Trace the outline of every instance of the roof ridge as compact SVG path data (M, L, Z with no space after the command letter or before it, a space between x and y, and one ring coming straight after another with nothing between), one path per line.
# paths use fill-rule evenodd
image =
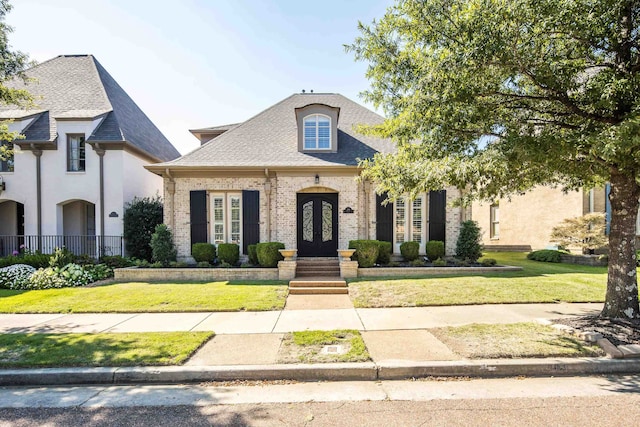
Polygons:
M96 64L100 65L100 67L105 68L101 66L101 65L93 55L87 55L91 60L91 64L95 73L95 74L99 81L102 92L111 108L112 112L114 109L113 103L112 103L108 93L107 93L104 81L103 81L97 66ZM122 131L120 128L120 134Z

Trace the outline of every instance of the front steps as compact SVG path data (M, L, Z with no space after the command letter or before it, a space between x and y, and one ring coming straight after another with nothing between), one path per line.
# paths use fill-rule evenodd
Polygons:
M334 294L348 294L348 288L345 280L340 277L340 268L339 261L335 258L319 258L315 259L297 259L296 277L289 282L289 294L295 295Z

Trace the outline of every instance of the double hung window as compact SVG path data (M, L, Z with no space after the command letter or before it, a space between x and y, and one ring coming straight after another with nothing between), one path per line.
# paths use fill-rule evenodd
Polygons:
M71 135L67 135L67 171L74 172L85 171L85 135Z
M398 199L394 205L394 236L395 252L398 253L400 245L406 241L413 241L419 243L421 253L425 250L426 238L425 234L426 228L425 218L426 216L426 205L424 196L420 196L411 201L407 199Z
M234 243L241 246L242 226L242 198L241 194L235 193L214 193L210 195L211 211L212 243L216 244L223 243Z

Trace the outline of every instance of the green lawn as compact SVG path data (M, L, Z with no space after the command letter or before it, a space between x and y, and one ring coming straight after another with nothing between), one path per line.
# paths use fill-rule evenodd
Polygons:
M0 368L34 367L127 366L180 365L215 334L211 332L172 332L170 333L112 333L90 334L6 334L0 335Z
M375 279L358 279L350 281L349 286L350 295L356 307L438 306L449 305L504 303L538 303L562 301L571 302L604 302L606 286L606 268L561 264L545 263L526 260L526 253L486 253L486 256L497 260L500 265L523 266L523 271L515 272L436 276L417 278L391 279L387 278Z
M358 330L343 330L321 331L313 330L315 331L299 331L287 334L285 336L280 347L278 358L279 363L316 363L339 362L362 362L370 360L370 356L367 350L363 339ZM322 353L323 347L332 345L340 346L345 350L344 353Z
M474 324L457 327L438 328L428 330L455 352L466 358L515 358L538 357L586 357L603 356L604 352L596 345L585 343L578 338L561 333L548 326L535 323L518 323L514 324Z
M275 281L229 282L222 281L205 283L121 283L94 287L20 291L0 290L0 313L65 313L69 312L82 313L115 312L187 312L210 311L255 311L278 310L284 307L287 291L286 282Z

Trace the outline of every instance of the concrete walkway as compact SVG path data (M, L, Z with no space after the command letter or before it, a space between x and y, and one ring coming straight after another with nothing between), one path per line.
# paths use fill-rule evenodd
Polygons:
M413 330L478 323L513 323L599 313L603 304L587 303L572 304L566 303L552 304L523 304L390 308L369 308L285 309L281 311L255 312L148 313L62 314L0 314L0 333L84 333L119 332L214 331L218 334L258 334L281 333L305 330L353 329L367 331ZM325 296L307 296L304 301L299 300L294 303L301 307L310 307L313 303L313 298L325 299L330 304L339 306L344 303L336 295L332 301Z

